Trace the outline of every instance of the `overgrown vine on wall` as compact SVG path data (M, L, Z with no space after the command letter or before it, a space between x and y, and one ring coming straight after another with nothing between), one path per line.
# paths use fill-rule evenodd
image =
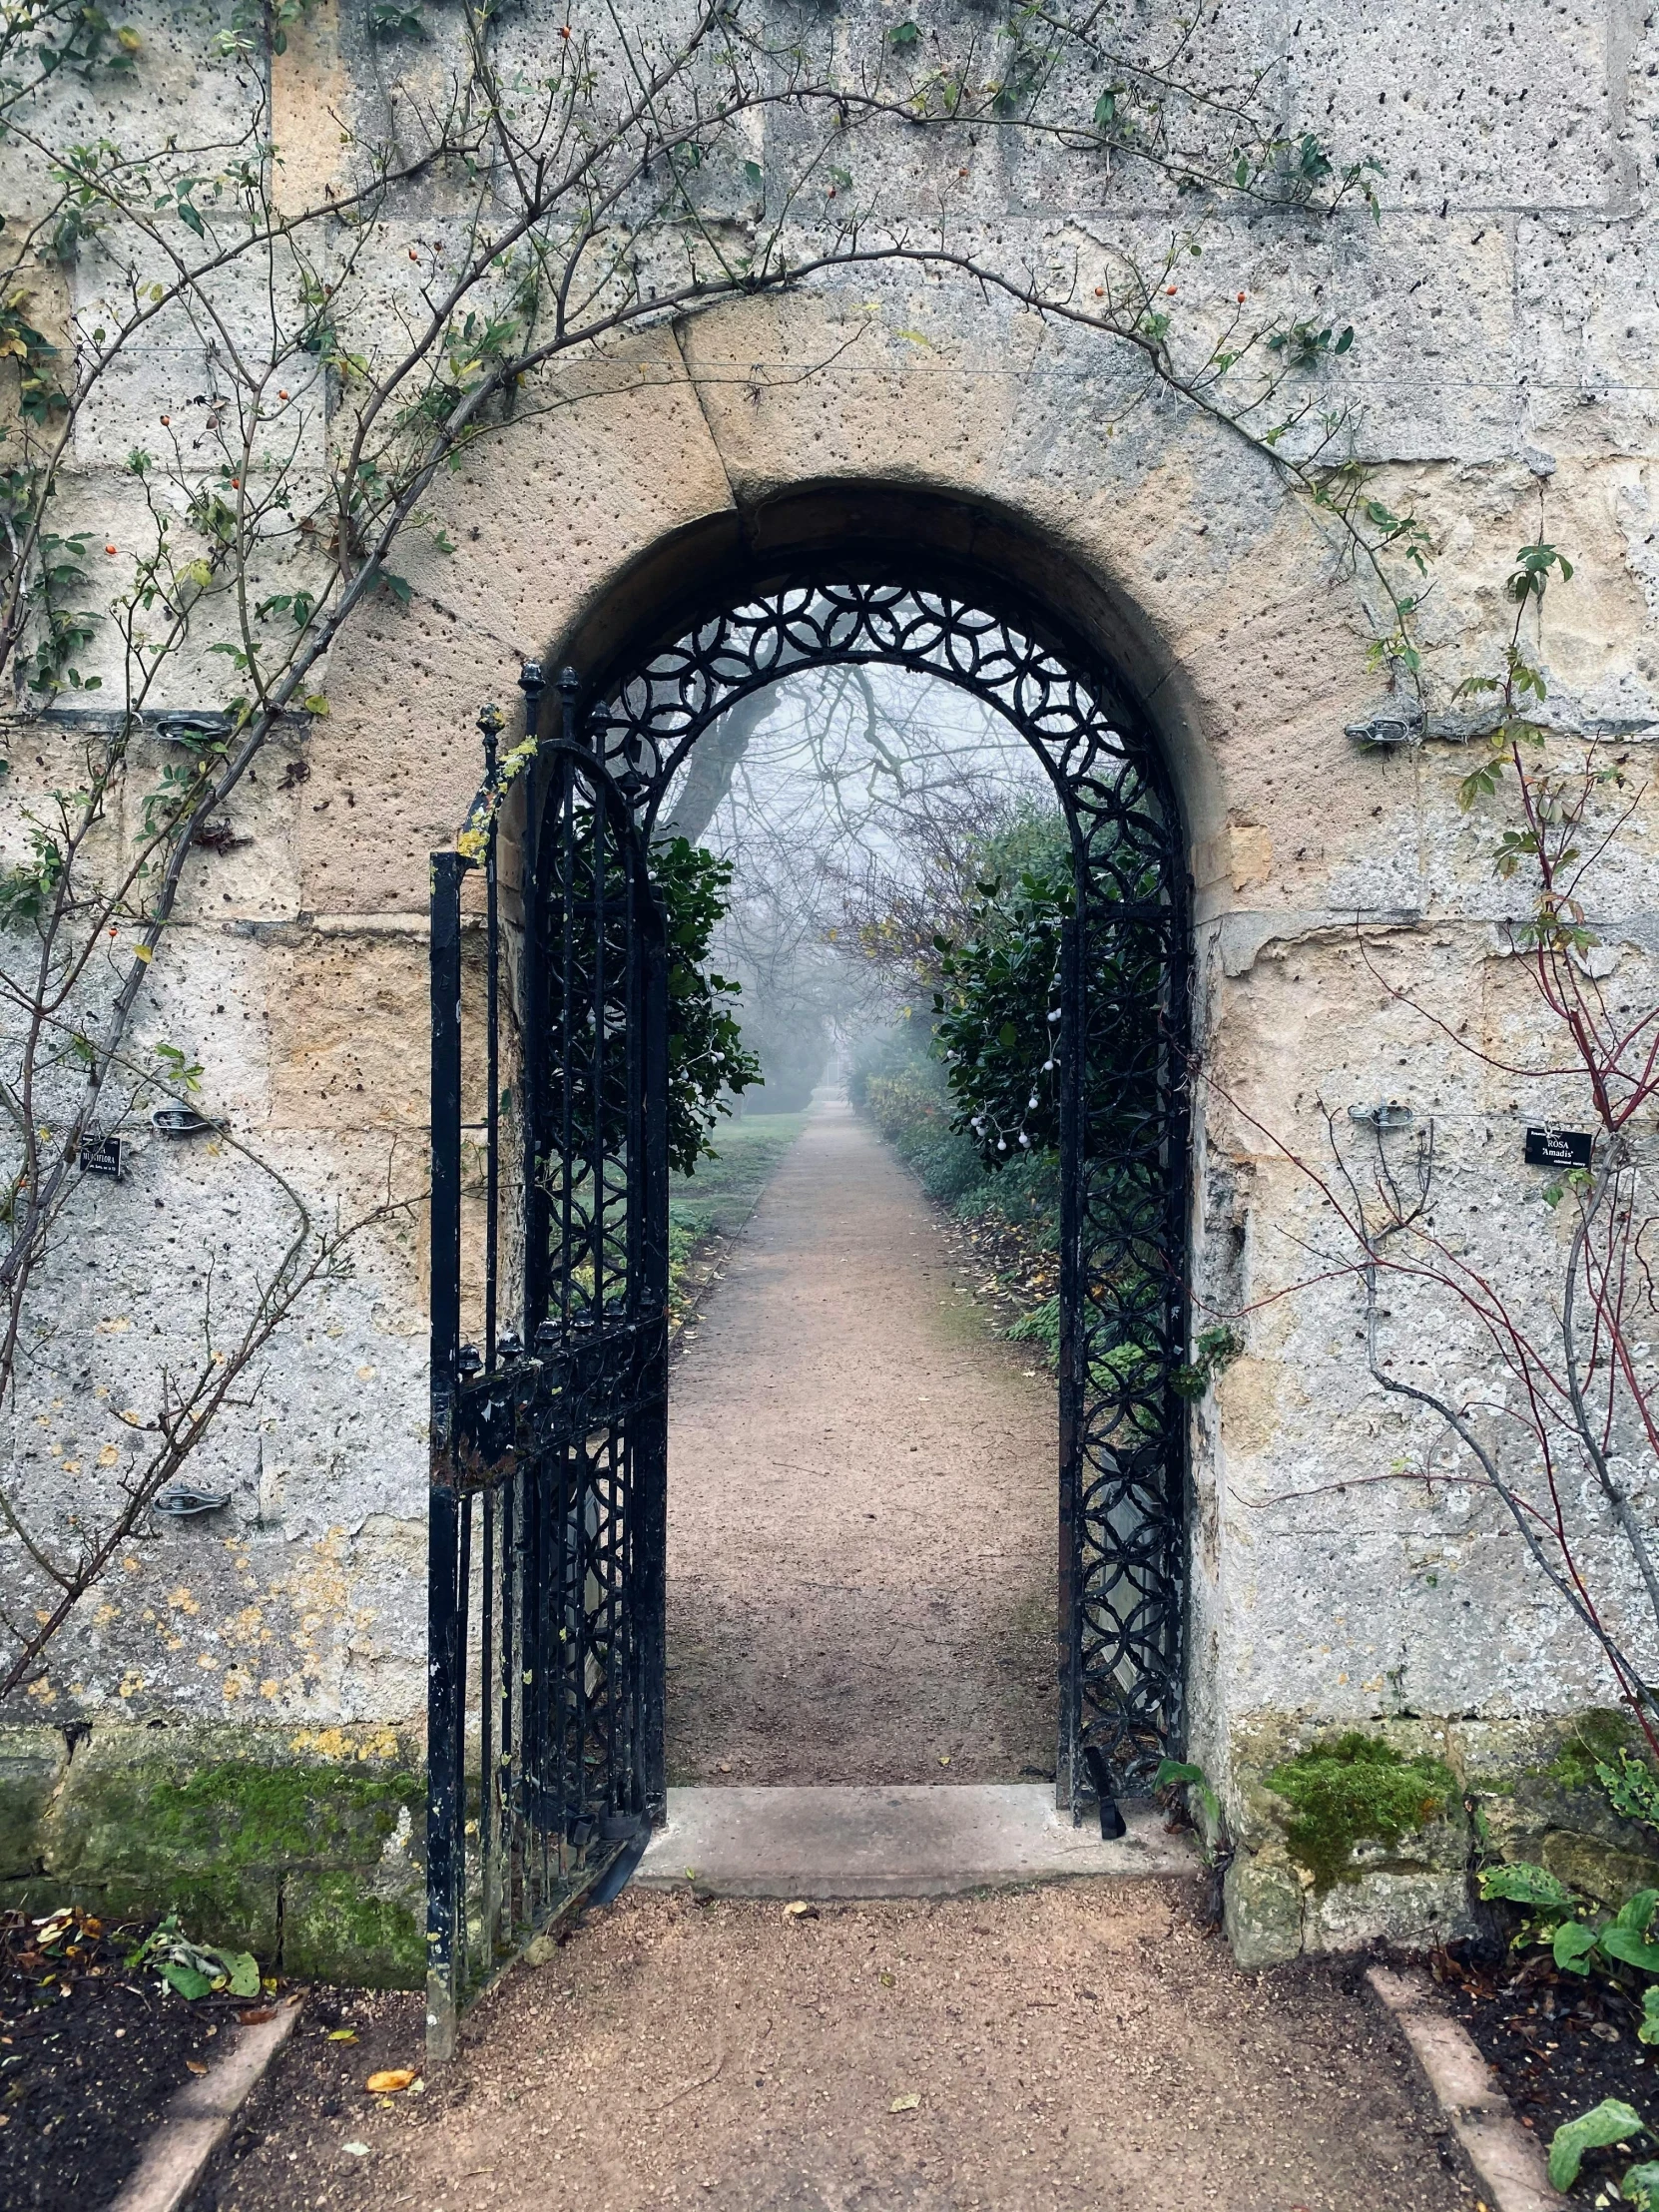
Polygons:
M1218 420L1306 496L1379 606L1378 653L1416 673L1409 627L1425 534L1379 498L1330 381L1353 330L1300 296L1187 306L1188 279L1235 212L1318 223L1379 215L1380 165L1286 124L1274 64L1238 71L1196 21L1017 6L998 16L942 9L876 25L848 52L818 5L772 11L716 0L646 31L603 3L539 17L493 0L369 0L360 29L380 44L395 97L356 88L332 174L306 179L295 151L278 146L269 69L309 35L305 0L225 7L190 54L161 19L120 22L80 0L26 0L0 23L0 369L10 380L0 480L0 677L14 697L13 757L41 761L0 885L4 1246L0 1251L0 1398L16 1413L27 1367L48 1342L85 1147L158 1099L196 1107L149 991L187 892L238 840L234 811L261 759L276 754L284 787L305 776L304 733L326 714L329 650L365 605L412 607L410 543L451 555L443 486L480 441L619 386L684 379L659 337L720 302L809 286L854 271L919 272L989 300L1079 326L1143 364L1146 382ZM178 1463L213 1431L213 1393L170 1429L180 1384L156 1378L159 1456L107 1484L0 1494L0 1510L27 1566L8 1615L4 1689L22 1683ZM989 139L1088 173L1108 216L1034 271L973 212L972 173ZM300 1251L243 1287L241 1314L265 1317L234 1355L208 1322L206 1366L234 1381L339 1261L344 1230L300 1206ZM1110 222L1114 182L1127 176L1163 195L1162 244L1144 253L1141 222ZM879 341L883 308L852 315L842 350ZM915 146L931 165L920 201L893 183ZM115 441L125 462L101 477L86 461Z

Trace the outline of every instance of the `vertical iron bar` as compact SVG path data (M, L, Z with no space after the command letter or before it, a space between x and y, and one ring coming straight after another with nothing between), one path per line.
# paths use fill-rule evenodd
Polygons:
M431 860L430 939L432 1181L430 1211L430 1482L428 1713L428 1917L427 2037L430 2054L441 2061L453 2052L458 2008L455 1949L459 1884L456 1860L460 1823L454 1792L462 1719L457 1672L457 1505L453 1451L460 1326L460 1141L461 1137L460 882L466 863L458 853L435 853Z
M464 1492L459 1500L455 1617L455 1723L452 1746L453 1768L451 1789L457 1835L454 1846L455 1870L455 1907L452 1979L459 2005L465 2002L471 1980L469 1948L467 1814L466 1729L468 1702L468 1648L473 1521L471 1492Z
M497 1528L496 1491L492 1485L482 1497L479 1687L480 1742L478 1828L481 1881L481 1947L484 1972L492 1971L498 1954L499 1879L497 1826L494 1813L495 1782L496 1614L499 1589L495 1556Z
M1059 1724L1056 1767L1056 1803L1078 1820L1082 1734L1082 1606L1087 1593L1082 1560L1084 1405L1088 1352L1083 1312L1087 1261L1084 1252L1084 1087L1087 1052L1082 915L1075 909L1064 925L1061 956L1060 1115L1060 1290L1058 1607ZM1079 876L1077 907L1087 911L1086 858L1079 853L1074 863Z
M499 1174L499 939L496 817L492 814L487 830L484 861L486 892L486 991L485 1206L484 1373L493 1374L496 1365ZM497 743L502 720L493 706L479 717L485 765L485 787L494 797L497 774Z
M546 1062L543 915L540 890L543 868L541 845L548 778L536 765L521 781L525 796L521 865L521 965L519 1003L522 1203L523 1273L522 1342L527 1349L534 1347L537 1328L546 1317L547 1247L545 1200L542 1185L546 1139L544 1112ZM542 695L541 664L528 661L521 671L526 743L539 742Z
M668 1464L667 1328L669 1179L667 1113L669 1000L666 921L648 878L634 884L639 1050L638 1072L640 1161L635 1202L639 1218L640 1302L635 1319L652 1327L650 1380L642 1409L633 1418L638 1529L634 1593L639 1625L639 1796L635 1808L657 1826L666 1819L666 1533Z

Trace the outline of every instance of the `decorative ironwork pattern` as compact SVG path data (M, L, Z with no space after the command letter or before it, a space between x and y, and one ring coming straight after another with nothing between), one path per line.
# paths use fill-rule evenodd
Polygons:
M645 1834L662 1804L662 1504L666 1480L667 1183L662 1128L666 1103L667 960L662 925L633 812L589 751L571 739L571 686L564 687L562 737L539 741L540 671L525 670L527 744L498 761L499 716L484 716L486 778L456 851L432 857L433 1133L428 1881L428 2036L436 2056L451 2048L459 2009L567 1901ZM497 868L499 822L507 777L527 770L525 890L515 1018L503 1023L504 950ZM482 1114L464 1120L462 877L474 865L484 870L482 990ZM475 1250L481 1282L463 1262L463 1243Z
M1072 830L1078 900L1067 948L1061 1074L1068 1111L1062 1143L1061 1542L1062 1703L1058 1780L1061 1803L1074 1806L1087 1790L1085 1755L1093 1749L1119 1789L1140 1785L1183 1737L1187 1414L1173 1382L1186 1357L1187 885L1178 811L1147 725L1085 651L1053 642L1042 625L912 581L851 575L784 582L691 628L617 683L592 713L593 743L648 833L700 736L738 700L797 671L849 663L893 665L950 682L994 708L1030 743L1048 772Z
M1174 1382L1185 1355L1187 912L1179 820L1146 728L1091 658L1029 620L914 581L826 575L761 590L642 658L578 714L579 680L562 675L558 736L540 735L541 672L525 668L526 741L501 758L499 716L484 714L485 779L455 851L432 856L432 1389L429 1708L429 2041L446 2052L461 2005L571 1895L642 1838L664 1807L663 1555L666 1506L668 961L662 914L650 880L649 839L666 797L701 735L739 699L798 670L876 661L950 681L1007 717L1045 765L1071 829L1077 896L1064 947L1061 1015L1060 1803L1135 1786L1181 1741L1186 1573L1186 1418ZM497 838L510 794L520 809L521 883L508 944L497 877ZM463 959L462 879L483 871L481 962ZM481 1013L481 1048L462 1048Z

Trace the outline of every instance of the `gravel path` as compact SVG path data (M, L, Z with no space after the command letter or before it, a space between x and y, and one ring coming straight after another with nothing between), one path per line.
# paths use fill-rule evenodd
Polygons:
M583 1919L547 1963L511 1972L467 2021L460 2057L418 2095L368 2096L363 2083L376 2068L421 2065L422 2005L416 1996L314 1991L310 2011L198 2197L194 2212L656 2212L695 2206L730 2212L1120 2212L1211 2204L1249 2212L1475 2212L1444 2128L1391 2025L1347 1974L1315 1963L1278 1977L1244 1975L1195 1918L1192 1884L1093 1880L966 1899L824 1905L805 1917L768 1904L636 1891ZM671 1774L677 1782L946 1782L1049 1772L1053 1729L1054 1402L1050 1384L990 1336L946 1232L887 1153L838 1103L820 1108L767 1192L674 1376L669 1589Z
M820 1908L818 1918L789 1922L777 1906L634 1892L586 1920L546 1967L519 1969L478 2009L456 2062L417 2099L365 2096L370 2068L419 2062L419 2002L354 1996L342 2008L356 2043L327 2039L338 2013L321 2003L290 2044L195 2212L659 2212L675 2206L742 2212L1146 2212L1212 2205L1234 2212L1474 2212L1444 2127L1380 2007L1316 1964L1279 1977L1240 1974L1222 1942L1195 1928L1183 1885L1084 1883L998 1897Z
M1015 1780L1053 1774L1055 1729L1056 1410L1052 1382L991 1334L945 1229L902 1167L841 1099L822 1100L767 1191L689 1337L671 1388L668 1585L668 1751L670 1783L904 1783Z

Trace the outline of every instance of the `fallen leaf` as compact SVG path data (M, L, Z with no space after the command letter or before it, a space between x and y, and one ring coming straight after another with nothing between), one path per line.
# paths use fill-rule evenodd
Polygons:
M892 2100L889 2109L893 2114L918 2108L922 2099L919 2092L912 2091L900 2094Z
M327 2040L343 2043L350 2043L355 2042L357 2038L356 2031L348 2028L341 2028L328 2031Z
M415 2068L390 2068L377 2071L368 2076L365 2085L366 2090L373 2094L392 2094L406 2089L417 2077Z
M341 2146L343 2153L354 2156L365 2156L369 2154L369 2146L365 2143L353 2141L345 2143Z
M246 2026L254 2026L268 2022L276 2016L276 2009L273 2005L241 2010L237 2015L239 2024Z
M787 1921L819 1918L817 1907L808 1900L796 1900L786 1905L783 1911L783 1918Z
M186 2059L187 2069L194 2075L199 2076L206 2075L209 2069L206 2063L195 2059Z

